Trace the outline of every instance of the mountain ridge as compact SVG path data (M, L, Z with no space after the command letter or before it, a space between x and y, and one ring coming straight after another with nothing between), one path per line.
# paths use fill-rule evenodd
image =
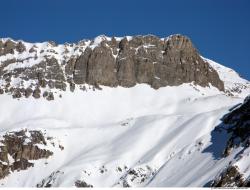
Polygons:
M37 43L33 44L20 41L13 41L9 39L0 40L0 81L1 93L8 92L12 94L14 98L27 97L31 95L36 98L43 96L49 100L53 99L53 93L50 89L42 94L41 89L48 87L52 89L54 88L65 91L68 85L73 92L76 85L82 85L87 84L92 85L97 88L101 85L114 87L118 86L127 87L131 87L141 83L145 83L156 89L166 86L173 86L191 82L204 87L210 84L224 92L224 84L220 79L218 73L206 62L201 57L189 38L178 34L179 35L172 35L163 39L152 35L128 37L119 38L115 37L98 36L93 40L83 40L75 44L70 44L58 45L52 42Z

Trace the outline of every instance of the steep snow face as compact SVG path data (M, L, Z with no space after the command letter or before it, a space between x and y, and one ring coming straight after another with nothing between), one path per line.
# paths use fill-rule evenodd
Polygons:
M22 186L31 187L40 186L67 187L91 185L95 187L132 186L205 186L227 165L240 150L236 149L230 156L224 159L219 159L214 155L216 151L222 151L219 146L215 149L208 148L214 143L210 134L216 125L220 123L220 119L233 105L243 102L241 98L227 96L213 87L204 88L190 84L186 84L176 87L166 87L156 90L142 84L131 88L116 87L118 88L101 87L104 89L94 91L90 89L86 91L78 89L73 93L66 91L61 99L57 99L51 102L41 99L36 100L32 98L16 100L7 95L0 96L1 134L10 131L20 129L27 129L42 130L55 141L55 146L62 145L64 150L53 147L47 147L54 153L50 158L33 161L34 166L20 172L15 171L0 181L1 186ZM244 160L245 165L246 167L249 162Z

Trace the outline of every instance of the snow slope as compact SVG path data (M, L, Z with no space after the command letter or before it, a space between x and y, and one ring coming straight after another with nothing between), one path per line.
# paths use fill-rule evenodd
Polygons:
M221 79L225 81L225 88L231 90L238 84L244 86L240 91L236 91L229 96L213 87L204 88L190 84L173 87L166 87L156 90L145 84L141 84L131 88L113 88L101 86L102 90L93 91L90 87L85 91L77 89L72 93L68 90L64 92L62 98L58 98L53 101L48 101L44 99L25 98L15 99L6 94L0 96L0 136L9 131L21 129L36 129L41 130L50 136L54 137L55 145L47 147L55 153L50 158L36 161L34 167L19 172L15 171L0 181L0 186L7 187L34 187L48 183L55 187L74 187L76 181L80 180L97 187L130 186L149 186L153 187L164 186L207 186L219 172L223 170L242 148L235 149L229 157L220 160L215 154L222 151L223 144L210 148L215 143L212 138L212 130L220 123L220 119L233 106L242 102L244 97L250 93L249 82L241 78L234 72L216 63L206 59L219 73ZM250 160L248 156L241 163L243 168L249 167ZM57 147L60 143L65 148L62 150Z

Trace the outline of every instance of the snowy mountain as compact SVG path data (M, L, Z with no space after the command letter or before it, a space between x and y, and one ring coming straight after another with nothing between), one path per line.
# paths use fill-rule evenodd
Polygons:
M188 37L180 35L173 35L163 39L151 35L119 38L100 36L92 40L84 40L77 43L57 45L53 42L33 43L13 40L9 38L0 39L0 182L0 186L5 187L135 187L147 186L151 187L222 186L249 186L250 170L249 139L249 105L250 83L232 70L201 56Z

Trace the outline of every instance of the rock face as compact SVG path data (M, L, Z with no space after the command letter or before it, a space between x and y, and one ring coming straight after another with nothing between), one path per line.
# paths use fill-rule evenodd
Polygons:
M19 43L14 42L11 40L7 40L4 44L1 40L0 43L0 56L3 55L10 54L8 53L13 54L14 54L14 50L15 50L20 53L24 52L26 49L24 45L22 44L24 43L18 42Z
M214 187L250 187L250 181L244 179L242 174L239 171L238 167L236 166L228 166L215 181L213 181L211 186Z
M232 160L227 168L224 169L214 180L211 185L213 187L250 187L250 176L243 176L240 171L237 165L245 155L246 157L250 148L250 96L248 96L243 103L231 109L229 113L225 115L222 119L222 123L216 129L222 130L226 130L228 137L225 148L222 154L225 157L229 156L233 151L235 149L240 147L243 149L235 156L235 160Z
M34 165L34 164L28 161L32 160L36 160L49 157L53 154L51 151L44 149L39 148L38 145L46 145L46 141L44 138L43 134L39 131L32 131L22 130L20 131L10 132L6 133L2 138L1 136L0 145L0 179L1 179L8 175L11 171L15 171L24 170Z
M89 184L88 184L84 181L78 180L75 182L75 186L79 188L84 188L82 187L87 188L91 188L94 186Z
M223 121L223 123L226 127L227 133L230 135L228 141L227 140L227 145L224 151L224 156L228 156L233 148L237 147L242 146L246 148L250 147L250 96L249 96L244 100L243 104L238 107L237 107L228 114L224 116Z
M32 93L34 98L38 98L42 97L43 90L39 91L39 89L57 89L65 91L68 85L70 90L74 91L76 85L90 84L96 86L101 85L113 87L119 86L126 87L131 87L139 83L145 83L156 89L166 86L173 86L193 82L198 85L203 86L207 86L210 84L222 91L224 90L224 85L217 73L210 65L201 58L197 50L188 37L180 35L174 35L164 39L151 35L145 36L139 36L119 38L109 38L104 36L100 36L93 40L82 41L76 44L71 44L57 45L51 42L36 44L31 45L21 41L17 42L10 40L0 40L0 68L1 92L11 93L14 98L27 97Z

